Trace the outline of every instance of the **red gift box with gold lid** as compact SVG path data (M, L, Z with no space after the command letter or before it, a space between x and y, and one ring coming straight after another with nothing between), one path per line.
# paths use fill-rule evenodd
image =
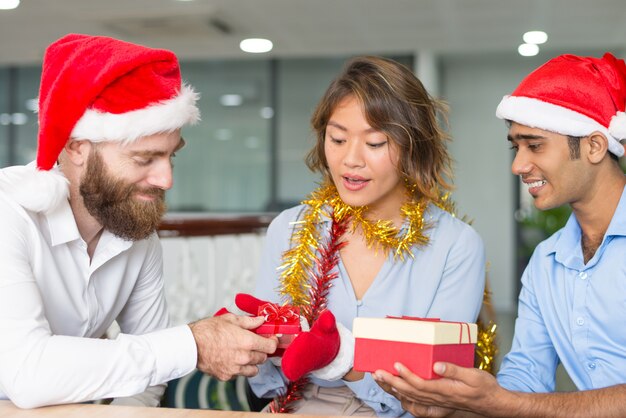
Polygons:
M392 365L397 362L402 363L414 373L425 379L431 379L440 377L433 372L433 364L438 361L450 362L465 367L473 367L475 344L477 340L477 326L473 323L442 321L437 318L388 317L384 318L355 318L353 324L353 333L355 340L354 370L372 373L377 370L385 370L395 375L399 374Z

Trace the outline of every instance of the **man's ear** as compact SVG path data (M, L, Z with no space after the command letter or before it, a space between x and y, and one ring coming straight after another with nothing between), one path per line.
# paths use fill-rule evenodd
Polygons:
M66 154L68 159L71 163L75 165L80 166L84 165L87 160L92 148L94 145L90 141L84 140L80 140L70 139L65 145L64 150Z
M608 148L608 140L605 135L597 131L590 134L587 138L588 145L587 156L591 163L596 164L602 161L609 151Z

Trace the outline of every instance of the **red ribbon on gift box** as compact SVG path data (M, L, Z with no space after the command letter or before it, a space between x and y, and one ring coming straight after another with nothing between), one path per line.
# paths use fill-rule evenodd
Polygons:
M280 305L273 303L267 303L259 307L259 316L264 316L266 323L274 323L274 335L278 332L280 325L291 323L299 323L299 308L288 305Z
M396 319L417 320L421 321L436 322L446 323L459 324L459 344L462 344L463 336L463 327L465 324L466 330L467 328L468 343L472 342L471 341L470 328L469 323L465 322L449 321L444 321L439 318L427 318L404 316L399 317L393 316L386 316L387 318Z

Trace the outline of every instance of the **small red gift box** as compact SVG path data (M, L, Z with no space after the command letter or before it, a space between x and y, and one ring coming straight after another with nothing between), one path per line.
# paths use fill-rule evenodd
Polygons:
M438 361L450 362L465 367L473 367L474 361L474 350L477 337L477 324L469 323L442 321L436 318L388 317L386 318L355 318L353 324L353 333L355 340L354 370L372 373L376 370L385 370L395 375L399 375L393 366L395 362L400 362L420 377L426 379L431 379L440 377L433 372L433 364Z
M271 303L267 303L260 306L258 310L258 316L264 316L266 322L262 325L253 331L262 336L268 337L274 335L278 337L278 348L275 355L281 355L283 352L301 331L299 308L288 305L282 305Z

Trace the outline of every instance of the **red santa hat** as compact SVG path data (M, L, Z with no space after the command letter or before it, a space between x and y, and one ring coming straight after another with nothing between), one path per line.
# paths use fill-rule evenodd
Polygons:
M196 123L199 119L199 111L195 104L198 96L190 86L182 85L179 64L175 55L170 51L150 48L107 37L70 34L51 44L45 51L39 95L39 129L36 172L30 168L31 175L17 172L7 173L7 178L20 179L29 183L30 188L21 186L13 193L23 206L34 211L49 211L68 195L67 180L53 167L69 138L88 140L94 142L109 141L132 142L142 137L160 133L171 132L187 124Z
M528 75L511 95L504 96L496 111L496 117L524 125L570 136L586 136L597 130L605 135L609 143L609 151L619 157L624 156L624 147L620 141L626 139L626 63L607 52L601 59L592 57L583 57L572 55L562 55L552 59Z

